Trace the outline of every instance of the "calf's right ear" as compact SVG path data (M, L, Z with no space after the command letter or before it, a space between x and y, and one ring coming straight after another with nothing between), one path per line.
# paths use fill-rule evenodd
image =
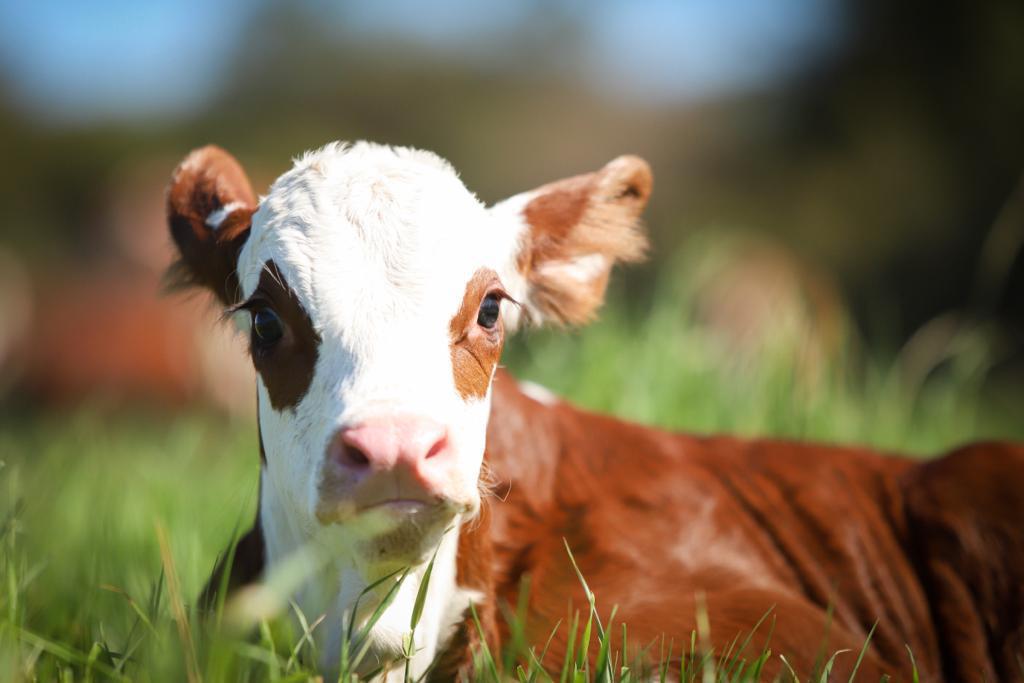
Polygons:
M647 240L640 223L640 216L650 196L653 182L650 166L642 158L627 155L616 158L597 171L557 181L509 199L492 208L492 213L507 221L509 212L513 212L512 222L519 234L515 264L517 274L507 279L510 292L522 305L521 309L506 309L514 312L522 310L527 320L536 324L553 323L567 325L581 325L592 319L603 302L610 273L615 264L641 261L647 248ZM515 318L509 317L506 322L514 325Z
M236 266L239 253L249 235L252 217L257 207L257 201L245 172L235 158L221 148L211 145L193 151L175 168L167 194L167 213L170 232L180 257L169 269L165 279L170 290L196 286L207 288L225 305L236 303L240 295Z

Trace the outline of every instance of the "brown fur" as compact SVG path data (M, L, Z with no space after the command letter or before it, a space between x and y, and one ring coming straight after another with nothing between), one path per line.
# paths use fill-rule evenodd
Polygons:
M236 160L223 149L212 145L192 151L174 172L167 196L167 212L170 231L181 256L180 260L171 266L166 277L167 284L172 289L194 286L209 288L223 304L231 304L238 300L237 256L249 234L252 216L256 208L256 199L246 175ZM244 206L230 214L215 231L205 223L213 212L236 201Z
M252 351L253 363L267 389L271 404L276 411L295 407L307 392L313 377L321 340L304 308L284 279L273 261L268 261L264 266L259 282L253 294L245 305L254 311L267 306L277 313L284 325L284 335L270 351L261 351L254 345Z
M265 564L265 545L259 518L259 512L252 528L238 540L232 556L230 547L218 558L215 566L198 599L200 607L205 610L214 609L224 578L224 572L229 571L226 587L228 596L240 588L258 581L261 577Z
M456 389L464 400L481 399L486 395L494 369L500 357L503 346L504 334L503 322L500 316L494 330L486 330L477 324L478 312L482 301L488 293L495 290L499 283L497 274L488 269L480 269L470 280L458 312L451 320L449 326L452 369Z

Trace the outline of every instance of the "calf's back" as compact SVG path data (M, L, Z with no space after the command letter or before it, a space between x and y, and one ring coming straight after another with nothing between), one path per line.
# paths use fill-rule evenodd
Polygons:
M1022 543L1023 505L1016 494L1024 480L1024 451L1018 447L983 443L926 464L860 449L771 440L695 437L664 432L581 411L561 401L546 406L523 393L508 374L496 376L486 458L496 485L489 533L493 543L495 595L515 605L524 575L530 578L528 633L533 643L543 643L561 619L548 658L556 666L566 645L567 596L585 614L587 600L562 543L568 544L604 615L617 606L616 621L627 623L630 641L639 647L669 639L688 644L700 610L707 609L712 643L720 653L739 635L739 643L761 621L743 656L752 661L766 647L783 654L804 676L839 648L853 651L836 659L836 671L850 670L870 632L870 646L859 671L870 681L883 674L910 679L909 646L924 680L973 678L977 671L999 680L1020 678Z

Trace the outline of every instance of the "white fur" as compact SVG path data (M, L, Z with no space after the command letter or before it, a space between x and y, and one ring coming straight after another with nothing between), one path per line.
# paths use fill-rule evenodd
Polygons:
M547 388L539 384L528 381L519 381L518 383L521 391L530 398L546 406L551 406L560 402L560 398L553 392Z
M225 220L235 211L246 206L241 202L236 201L228 204L210 213L204 223L214 231L218 230Z
M596 279L609 269L609 259L601 254L588 254L563 261L555 261L542 265L541 270L546 274L580 286L584 286Z
M688 520L686 532L678 543L665 547L666 554L694 573L708 566L714 566L724 574L731 573L761 587L785 590L786 586L779 586L772 578L772 572L762 559L750 551L749 546L742 540L738 531L722 532L722 526L715 517L718 501L709 497L701 506L700 510ZM694 491L692 496L697 497L699 493Z
M449 322L461 305L468 281L479 268L495 269L512 296L526 296L514 260L521 240L522 220L505 206L489 211L464 187L448 163L427 152L359 143L352 146L333 144L299 158L292 169L275 182L254 216L251 234L238 259L238 273L244 296L252 295L265 263L271 258L304 307L322 340L311 386L294 409L274 410L262 379L258 383L259 414L267 462L263 475L261 518L267 545L268 572L283 565L286 558L311 546L326 551L330 558L293 595L310 620L327 613L316 635L326 669L336 669L343 622L361 591L387 569L360 555L358 546L388 530L388 521L365 514L343 524L322 525L317 518L318 484L328 442L340 427L378 416L410 413L446 425L458 465L447 485L449 495L479 504L478 483L491 398L463 401L454 384L449 347ZM414 679L424 670L443 643L472 596L455 584L455 559L460 515L440 543L424 613L414 639L419 650L412 664ZM389 660L398 656L424 566L415 567L372 635L374 659ZM504 316L515 316L514 307L503 304Z
M506 251L503 266L499 271L506 290L519 305L502 307L502 316L508 330L514 330L520 325L524 309L529 309L529 292L527 280L518 268L516 260L527 239L528 228L523 217L523 211L528 203L536 196L536 191L531 191L518 194L502 201L492 207L490 213L496 223L502 227L498 230L509 243L505 245Z

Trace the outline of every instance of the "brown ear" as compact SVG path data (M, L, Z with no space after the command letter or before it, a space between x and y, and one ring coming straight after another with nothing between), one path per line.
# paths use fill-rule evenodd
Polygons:
M252 216L256 209L257 201L245 173L238 162L223 149L211 145L192 151L174 171L167 195L167 212L170 232L181 257L169 268L165 281L170 289L198 286L210 289L224 305L235 303L240 293L236 271L238 254L248 237Z
M621 155L594 173L577 176L546 185L528 194L522 214L527 230L517 262L518 269L526 282L525 307L528 317L535 322L549 321L561 324L582 324L592 319L603 301L610 271L616 262L635 262L643 259L648 244L639 219L651 192L653 179L649 165L641 157Z

